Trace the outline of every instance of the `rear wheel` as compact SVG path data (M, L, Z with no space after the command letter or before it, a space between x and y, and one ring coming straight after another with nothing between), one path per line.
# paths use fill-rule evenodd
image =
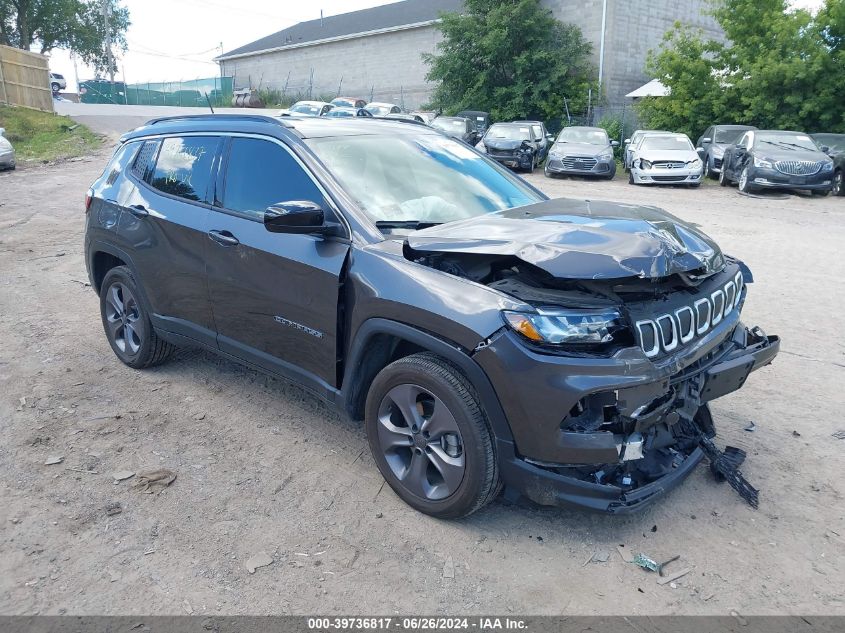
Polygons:
M365 416L367 437L375 462L387 482L400 498L419 511L440 518L458 518L471 514L491 501L499 491L499 478L492 434L472 386L456 368L433 354L423 353L399 359L382 370L373 381L367 397Z
M153 366L165 362L175 347L160 338L155 332L150 321L149 316L141 301L138 286L130 269L125 266L118 266L108 271L101 286L100 295L101 316L106 336L114 352L121 361L131 367L139 369Z
M50 84L52 85L51 86L52 92L56 93L60 91L60 86L58 83L54 82Z
M722 168L719 174L719 183L721 186L726 187L730 185L730 181L727 175L726 166L725 162L723 162Z

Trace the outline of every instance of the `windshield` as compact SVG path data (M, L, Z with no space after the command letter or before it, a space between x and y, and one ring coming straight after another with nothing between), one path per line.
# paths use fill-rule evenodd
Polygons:
M355 107L355 101L351 99L341 98L337 98L331 101L332 105L338 106Z
M602 130L579 129L573 128L564 128L557 139L557 143L581 143L599 145L605 146L609 144L608 137L606 131Z
M807 135L801 134L765 133L757 133L755 140L755 144L762 143L768 145L775 145L781 149L792 150L802 150L819 151L818 147L811 137Z
M513 140L531 140L530 129L528 126L517 126L496 124L489 128L485 137L486 140L492 139Z
M688 150L694 149L691 142L686 136L652 136L650 137L645 137L642 142L642 149L647 150L665 150L669 151Z
M375 116L383 116L389 114L391 111L392 107L387 105L368 105L365 109Z
M433 128L449 132L465 132L467 128L467 122L463 119L449 119L440 117L434 120L431 124Z
M322 107L315 105L311 104L307 104L297 103L290 108L290 112L298 113L303 114L314 116L319 116Z
M736 144L747 130L748 129L730 129L720 128L716 130L714 142L718 144Z
M829 147L833 152L845 152L845 134L818 134L813 136L818 145L824 145Z
M459 141L435 134L404 134L395 136L379 135L366 135L307 139L306 142L371 219L377 222L418 223L444 223L539 202L545 199L519 179Z

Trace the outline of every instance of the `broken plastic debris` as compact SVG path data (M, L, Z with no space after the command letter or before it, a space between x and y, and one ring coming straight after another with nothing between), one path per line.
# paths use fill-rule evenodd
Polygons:
M717 480L722 481L726 480L735 491L752 507L757 508L759 501L759 491L746 480L739 469L746 457L745 451L735 447L727 446L724 452L720 451L710 439L702 437L698 443L710 461L710 468Z
M142 492L151 493L156 491L160 492L172 483L176 478L176 473L167 469L158 470L139 474L137 482L133 485Z
M134 476L136 474L132 471L119 471L112 473L112 477L115 483L128 479Z
M831 435L836 439L845 440L845 429L843 429L835 432Z
M640 567L649 571L658 572L660 567L657 562L642 553L638 553L633 559L632 562Z
M64 456L51 455L45 460L44 465L54 465L62 463L64 459Z
M272 557L267 553L262 551L253 556L246 561L245 566L247 570L250 574L254 574L257 568L271 565L273 561Z
M752 421L743 429L748 432L753 432L756 430L756 426L754 422Z

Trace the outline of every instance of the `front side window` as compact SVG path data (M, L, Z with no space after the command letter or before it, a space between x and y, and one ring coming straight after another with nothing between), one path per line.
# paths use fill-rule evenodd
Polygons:
M290 153L276 143L266 140L235 137L232 141L227 164L223 200L224 208L247 215L251 218L261 221L267 208L278 203L292 201L310 201L325 207L324 197L314 182Z
M208 191L211 178L211 171L219 140L215 137L172 137L163 139L152 178L150 184L159 191L192 201L208 202Z
M349 136L307 139L307 143L361 208L374 222L443 223L539 202L546 198L531 189L517 177L483 157L461 142L447 136L423 134Z
M741 129L719 128L716 132L714 142L721 144L734 144L743 136L746 131Z

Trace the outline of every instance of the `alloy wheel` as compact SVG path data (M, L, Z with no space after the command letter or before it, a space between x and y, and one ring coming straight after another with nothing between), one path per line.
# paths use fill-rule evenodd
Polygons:
M380 404L377 419L378 441L388 467L399 481L410 493L427 500L442 500L455 493L463 480L466 467L463 443L457 421L449 409L439 398L423 387L411 384L402 384L394 387L385 395Z
M843 181L843 172L840 170L834 173L832 188L832 195L837 196L843 195L843 189L842 191Z
M131 356L137 354L141 348L142 340L139 331L140 307L136 299L127 286L119 282L115 282L108 289L106 299L106 322L109 334L120 351Z
M748 181L748 169L747 167L743 169L740 175L738 186L740 191L745 192L747 191Z

